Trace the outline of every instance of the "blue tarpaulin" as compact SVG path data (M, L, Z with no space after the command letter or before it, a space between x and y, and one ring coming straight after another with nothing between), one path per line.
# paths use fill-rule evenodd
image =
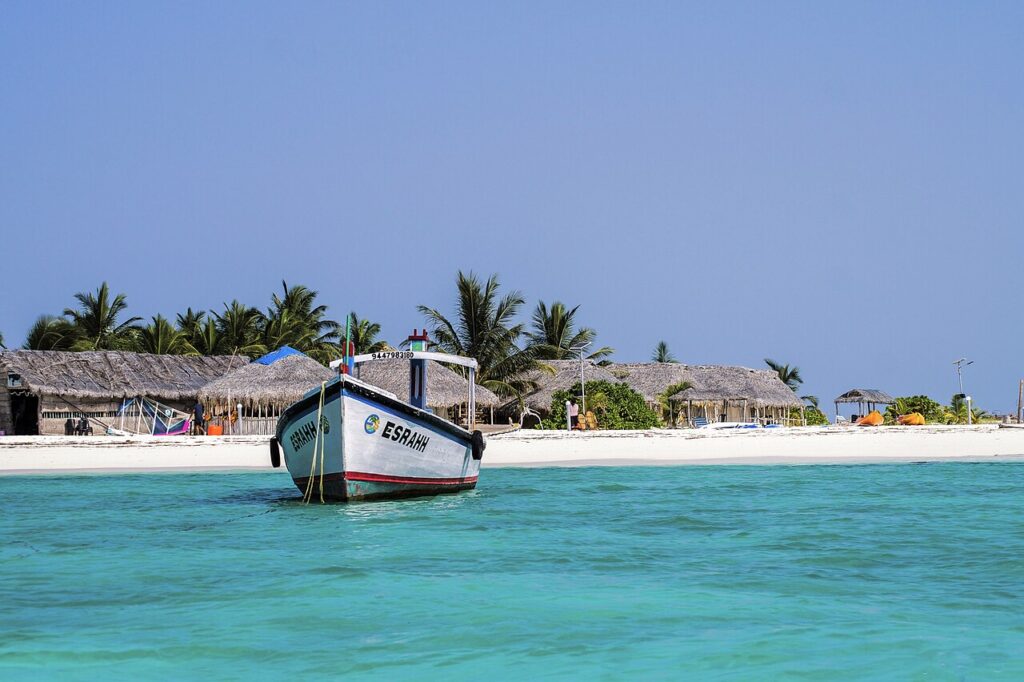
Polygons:
M293 355L304 355L303 353L287 345L286 345L255 360L254 362L265 365L269 365L285 357Z

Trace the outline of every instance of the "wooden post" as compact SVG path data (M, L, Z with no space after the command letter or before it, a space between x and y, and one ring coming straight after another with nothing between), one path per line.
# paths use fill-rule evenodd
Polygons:
M1018 407L1018 423L1024 423L1024 379L1022 379L1019 386Z

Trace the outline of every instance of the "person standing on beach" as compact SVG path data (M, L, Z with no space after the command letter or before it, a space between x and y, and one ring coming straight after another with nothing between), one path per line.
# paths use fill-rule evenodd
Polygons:
M195 435L205 435L204 407L198 399L193 407L194 417L193 426Z
M579 407L576 402L575 398L571 398L569 403L568 412L570 419L570 429L574 430L578 428L579 412Z

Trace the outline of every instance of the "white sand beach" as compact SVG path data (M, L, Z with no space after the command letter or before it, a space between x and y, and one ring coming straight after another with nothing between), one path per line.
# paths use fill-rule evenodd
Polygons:
M487 467L518 466L593 466L705 464L811 464L1024 459L1024 429L1004 429L987 425L974 427L948 426L859 428L853 427L815 427L744 431L684 430L616 431L581 433L542 431L518 431L490 436L482 464ZM135 437L131 438L40 436L0 438L0 474L71 472L270 469L267 437Z

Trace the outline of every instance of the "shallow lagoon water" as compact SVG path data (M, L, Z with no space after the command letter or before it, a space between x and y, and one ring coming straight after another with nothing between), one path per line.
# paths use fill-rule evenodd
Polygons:
M428 499L352 505L303 505L285 473L150 474L0 477L0 679L280 678L293 674L356 679L739 679L1024 679L1024 463L926 465L486 469L477 491Z

